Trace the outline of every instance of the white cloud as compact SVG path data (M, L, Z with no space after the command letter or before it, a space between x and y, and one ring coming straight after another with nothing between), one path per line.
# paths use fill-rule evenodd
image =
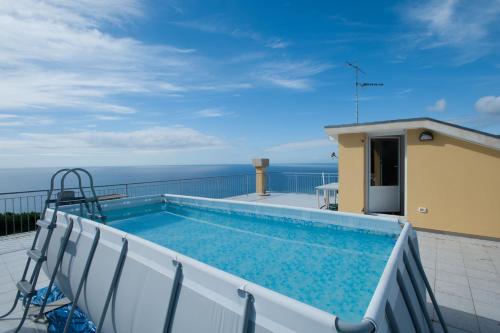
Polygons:
M261 79L274 85L285 88L296 90L309 90L313 86L311 78L316 75L321 73L331 68L331 64L306 61L298 62L284 61L282 62L269 62L262 64L257 72Z
M102 121L111 121L120 120L124 119L124 117L118 116L100 115L95 115L94 119Z
M111 24L119 27L143 15L141 0L112 0L108 1L88 0L65 1L59 0L38 1L32 0L0 1L0 61L2 68L0 79L0 110L22 111L36 109L40 111L57 108L67 111L79 110L107 113L130 113L137 112L130 106L117 103L118 97L123 95L178 92L188 90L196 84L202 86L216 86L218 82L214 82L206 69L200 70L207 60L197 54L195 50L166 45L147 44L133 38L113 36L103 30ZM234 84L224 82L221 87L232 85L231 89L241 89L241 83Z
M266 52L247 52L231 58L227 60L227 62L232 64L236 64L255 61L264 58L268 55Z
M409 89L404 89L396 92L396 95L405 95L410 93L414 91L413 90L412 88L407 88Z
M408 44L424 49L436 48L445 46L453 48L459 52L458 58L453 60L459 64L471 62L491 52L497 52L495 25L498 26L500 11L500 2L487 0L470 1L450 0L430 0L423 2L412 2L409 7L404 8L403 15L414 26L415 30L407 40Z
M175 92L175 93L179 92L183 92L187 90L187 89L183 87L176 84L165 82L160 84L161 89L163 89L167 91Z
M8 119L17 118L20 116L13 114L0 114L0 119Z
M265 45L273 49L283 49L288 47L291 43L278 38L270 40Z
M291 43L275 37L269 38L264 37L259 33L249 29L239 28L232 27L230 24L223 23L220 18L215 19L211 19L192 21L184 21L172 22L171 24L181 27L195 30L207 33L226 35L231 37L243 39L249 39L272 49L282 49L288 47Z
M233 113L225 112L219 108L206 108L208 109L203 109L195 112L196 117L205 118L216 118L230 115Z
M434 105L427 107L427 110L431 112L444 112L446 109L446 100L443 98L441 98L434 103Z
M49 117L39 116L32 116L9 114L0 114L0 127L6 128L11 127L17 127L21 126L26 127L36 127L46 125L50 125L54 123L53 119Z
M314 139L316 140L311 140L292 142L274 146L267 148L266 151L271 152L280 152L297 151L306 150L324 147L333 147L333 143L327 139Z
M183 86L179 85L175 85L170 83L165 83L159 84L161 88L169 92L171 92L177 95L184 92L206 91L223 92L237 90L251 89L254 86L250 83L246 82L242 82L240 83L231 83L223 84L225 83L220 84L214 83L215 84L193 85L187 85Z
M91 155L107 153L121 154L125 152L135 153L158 152L166 151L212 149L223 147L224 143L219 138L205 134L194 129L178 126L172 127L154 127L131 131L88 131L61 133L21 133L17 138L0 138L0 144L3 148L0 155L22 151L26 154L38 155L53 152L56 146L58 155L68 155L80 154Z
M307 90L311 88L310 80L304 79L287 79L278 77L268 76L263 78L276 86L297 90Z
M380 26L372 24L371 24L363 22L355 21L348 19L345 17L338 15L331 15L329 18L333 21L341 25L348 26L346 27L365 28L376 28Z
M476 111L483 113L492 114L496 114L500 115L500 96L483 96L476 101L475 106Z
M237 83L219 84L201 85L197 86L193 86L190 88L194 90L207 91L225 91L240 90L252 88L254 86L250 83L245 82L241 83Z

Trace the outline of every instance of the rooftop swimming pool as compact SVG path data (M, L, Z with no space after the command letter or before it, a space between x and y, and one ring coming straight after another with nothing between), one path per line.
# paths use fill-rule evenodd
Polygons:
M108 225L128 233L133 234L270 289L351 321L361 321L396 241L397 234L374 232L311 221L196 206L171 202L164 202L106 211Z
M85 292L75 304L93 321L103 323L102 332L231 332L252 333L288 332L393 332L396 324L400 332L422 331L422 323L432 324L425 310L425 277L419 259L415 233L409 223L399 223L397 218L360 215L312 209L165 194L167 195L120 199L101 203L107 222L99 223L80 216L80 206L66 206L57 213L57 225L53 239L60 240L70 225L74 225L66 253L55 283L71 300L82 280L82 274L98 228L100 237L85 283ZM60 241L54 241L49 247L46 271L55 268ZM54 211L49 209L45 219L50 220ZM42 230L40 241L46 236Z

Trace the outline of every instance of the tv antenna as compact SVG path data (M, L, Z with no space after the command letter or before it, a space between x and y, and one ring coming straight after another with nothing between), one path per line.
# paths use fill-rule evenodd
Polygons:
M383 83L375 83L363 82L359 82L359 73L366 74L359 66L350 62L346 61L347 65L355 70L355 89L356 93L355 97L356 109L356 121L357 125L359 122L359 95L358 88L361 87L361 88L368 87L376 87L383 86Z

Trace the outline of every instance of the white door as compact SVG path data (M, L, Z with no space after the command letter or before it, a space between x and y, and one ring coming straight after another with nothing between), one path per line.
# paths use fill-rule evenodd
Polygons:
M369 177L368 190L368 211L374 213L399 213L401 209L400 180L400 137L377 137L370 139L369 155L368 162Z

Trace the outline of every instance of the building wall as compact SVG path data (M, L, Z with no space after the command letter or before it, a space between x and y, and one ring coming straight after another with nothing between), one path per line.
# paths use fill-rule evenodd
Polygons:
M365 146L366 134L343 134L338 136L339 148L339 162L338 167L339 171L339 210L344 212L363 213L365 201L365 180L366 176L365 167Z
M500 238L500 151L455 139L438 133L434 133L434 141L420 142L418 137L423 130L408 130L407 138L407 217L416 227L481 236ZM428 213L418 213L418 207L427 207ZM344 175L340 174L340 180Z

